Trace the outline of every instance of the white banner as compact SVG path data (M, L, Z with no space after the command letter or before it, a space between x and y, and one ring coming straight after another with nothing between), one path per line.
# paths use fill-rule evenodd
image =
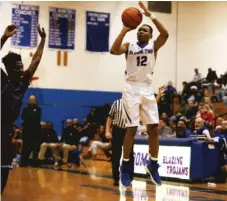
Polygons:
M159 173L161 177L165 177L182 179L189 180L190 178L190 169L191 147L173 146L161 146L160 144L159 149L159 154L158 161L161 167L159 169ZM146 174L144 167L146 164L147 159L148 161L148 149L149 151L148 145L136 145L135 143L134 148L134 153L135 161L134 165L135 169L134 168L134 173L141 174Z

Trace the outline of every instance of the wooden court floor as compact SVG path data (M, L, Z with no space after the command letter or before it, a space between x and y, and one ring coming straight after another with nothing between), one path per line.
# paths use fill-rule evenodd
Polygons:
M10 174L7 186L2 196L2 201L154 201L152 200L161 201L187 201L191 200L200 201L227 201L227 184L219 184L215 187L210 187L206 184L190 184L178 182L163 182L163 185L159 187L154 186L150 181L146 179L136 178L131 188L127 189L127 190L122 187L114 187L111 178L111 169L110 162L100 161L92 161L86 161L88 168L64 168L60 170L45 167L43 168L19 168L15 167Z

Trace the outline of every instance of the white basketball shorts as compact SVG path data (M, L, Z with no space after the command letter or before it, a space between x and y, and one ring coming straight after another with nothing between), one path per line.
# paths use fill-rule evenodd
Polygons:
M139 126L139 121L143 121L144 125L153 124L158 124L159 122L159 116L157 104L154 94L153 90L150 84L131 82L127 81L129 82L126 82L123 88L123 92L122 96L123 102L123 107L124 115L127 120L126 127L132 127Z

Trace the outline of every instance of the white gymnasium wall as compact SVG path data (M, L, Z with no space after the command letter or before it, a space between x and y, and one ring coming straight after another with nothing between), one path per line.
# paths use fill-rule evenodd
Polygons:
M199 68L204 77L207 75L208 66L217 71L217 75L221 74L227 70L227 2L178 2L178 31L177 44L178 48L177 55L177 85L178 89L181 89L181 82L185 80L187 81L192 80L194 73L194 68Z
M124 56L114 56L107 53L93 53L85 50L86 44L86 29L85 14L86 10L91 11L109 12L111 14L110 33L110 47L122 27L121 18L121 14L124 9L131 6L138 7L137 2L24 2L24 4L40 6L40 12L39 23L48 31L49 22L48 13L48 7L52 6L58 7L76 9L76 35L75 50L68 53L68 67L61 67L57 66L56 61L57 50L48 49L48 37L42 61L36 74L40 79L38 86L42 88L75 89L83 90L112 91L121 91L123 83L125 67L125 60ZM176 3L173 1L173 11L171 15L157 13L157 16L170 32L170 37L166 45L160 50L155 71L154 80L154 89L170 80L175 80L176 52ZM1 18L0 29L2 32L6 26L11 23L11 6L12 2L2 2L0 5L0 14ZM8 41L3 50L3 55L6 54L9 50L13 50L22 54L23 60L26 68L28 66L31 59L28 54L35 51L35 49L13 49L10 45L10 41ZM136 31L133 31L126 36L125 41L136 40ZM144 23L150 23L150 21L144 18ZM157 37L157 30L155 30L154 37Z
M203 75L206 76L208 67L212 67L220 74L227 70L227 60L225 59L227 50L227 2L173 2L172 15L157 13L156 15L167 28L170 34L169 39L164 47L159 52L154 78L154 88L156 92L158 86L165 84L169 80L174 81L179 91L182 89L181 82L185 80L188 81L192 79L194 73L193 70L195 67L199 68ZM37 2L24 2L28 4L40 5L40 24L45 27L48 34L48 7L53 6L67 8L74 8L76 11L76 35L75 50L69 52L69 56L68 67L58 67L56 64L56 50L52 50L48 48L47 41L44 55L36 75L40 77L39 87L48 88L71 89L106 91L121 91L123 83L125 67L125 61L124 56L114 56L107 53L92 53L85 50L86 42L86 29L85 14L86 10L105 12L111 13L110 34L110 47L122 27L121 18L121 14L124 9L131 6L137 6L137 2ZM6 25L11 23L11 2L0 2L0 16L1 20L0 27L0 31L3 31ZM35 51L35 49L17 49L22 55L26 67L32 59L28 56L30 51ZM125 41L136 40L136 32L134 31L126 36ZM2 55L6 54L11 49L10 42L5 45ZM145 17L143 23L150 23ZM154 38L157 37L157 30L155 30Z

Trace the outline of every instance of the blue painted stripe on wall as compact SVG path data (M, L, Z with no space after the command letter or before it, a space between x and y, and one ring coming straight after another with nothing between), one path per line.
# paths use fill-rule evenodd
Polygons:
M29 96L31 95L35 95L37 99L37 103L39 104L42 109L42 120L47 121L51 121L54 123L54 127L59 135L61 135L62 129L62 121L68 118L78 118L81 123L83 118L87 116L92 106L102 106L106 103L112 104L115 99L121 98L122 94L119 92L113 92L93 91L71 90L54 89L36 88L29 88L26 93L24 97L24 102L23 107L27 104ZM22 122L20 116L15 123L18 125Z
M97 105L97 106L101 105L106 102L114 102L112 101L121 97L121 93L119 92L113 92L93 91L72 90L53 89L37 88L29 88L26 94L25 95L24 100L26 101L31 94L36 94L39 102L42 104L46 104L53 103L59 104L66 103L70 104L89 105Z

